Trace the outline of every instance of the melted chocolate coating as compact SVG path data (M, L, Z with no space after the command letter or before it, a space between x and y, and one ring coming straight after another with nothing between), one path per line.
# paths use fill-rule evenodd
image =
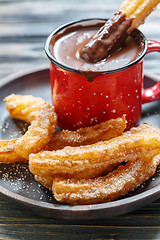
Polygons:
M50 51L55 60L59 63L65 66L73 69L78 70L86 77L87 81L93 81L96 77L107 73L108 71L118 69L123 67L137 58L141 52L143 47L142 45L142 40L136 34L132 34L125 39L120 47L114 54L100 61L94 63L92 62L88 62L82 58L81 58L80 54L82 50L88 41L93 38L97 32L104 24L104 22L93 25L81 26L83 25L70 26L63 30L63 32L58 33L52 37L50 44Z
M115 14L112 18L107 21L93 37L89 42L85 45L80 54L81 58L89 62L93 62L94 63L99 61L111 55L119 49L127 36L127 31L130 26L131 26L132 20L133 19L127 18L126 18L125 14L121 14L120 12Z

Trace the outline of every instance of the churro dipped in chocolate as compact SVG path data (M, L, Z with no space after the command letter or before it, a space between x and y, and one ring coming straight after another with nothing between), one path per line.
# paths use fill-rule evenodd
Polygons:
M124 41L130 32L134 29L138 27L143 24L147 16L153 11L160 1L160 0L125 0L122 5L119 11L110 19L100 29L90 40L82 49L80 54L81 58L85 59L86 61L95 63L108 57L114 53L122 46Z

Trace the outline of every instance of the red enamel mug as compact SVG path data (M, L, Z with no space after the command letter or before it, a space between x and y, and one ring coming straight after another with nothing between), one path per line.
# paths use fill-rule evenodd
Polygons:
M46 53L50 60L50 79L53 105L55 106L55 110L58 116L58 126L62 129L74 130L83 127L90 126L114 118L121 117L125 114L128 124L128 129L138 124L141 117L141 112L142 104L160 99L160 82L158 82L152 87L148 89L143 89L143 60L145 55L151 52L160 52L160 42L152 40L147 41L146 37L138 30L134 30L143 41L143 48L140 55L135 60L121 68L109 71L102 75L95 78L93 82L88 82L83 74L79 70L68 67L57 61L52 55L50 49L50 43L54 35L62 32L69 26L80 24L90 25L99 22L104 21L104 19L87 19L67 24L53 31L48 38L46 42L45 49Z

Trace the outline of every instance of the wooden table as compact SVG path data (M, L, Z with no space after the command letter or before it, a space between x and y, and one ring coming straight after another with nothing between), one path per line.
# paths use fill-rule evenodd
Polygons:
M38 65L48 64L48 60L44 52L44 42L51 31L56 27L67 22L83 18L100 17L111 17L114 12L119 9L121 0L75 0L77 1L69 0L56 0L52 1L48 0L31 1L19 0L15 1L8 0L4 1L0 0L0 79L18 71L26 70ZM68 239L95 239L99 240L110 239L160 239L160 200L157 201L132 213L123 216L102 220L83 221L59 220L49 219L36 215L28 210L18 209L17 206L7 203L7 201L0 201L0 239L54 239L59 240ZM159 28L160 20L160 7L154 12L153 12L144 25L139 28L150 39L160 40L160 32ZM151 54L146 57L144 66L145 70L160 76L159 58L159 54Z

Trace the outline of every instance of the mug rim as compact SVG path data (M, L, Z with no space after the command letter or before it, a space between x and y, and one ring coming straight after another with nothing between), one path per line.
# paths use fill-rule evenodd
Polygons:
M61 63L54 58L49 49L50 43L53 37L54 36L61 31L70 26L76 24L84 22L98 20L102 21L106 21L109 19L103 18L85 18L87 19L82 19L75 21L70 22L62 25L53 30L48 37L45 44L45 52L50 61L54 64L61 68L70 72L81 74L84 74L78 69L72 68L66 65ZM135 65L143 59L147 51L148 47L148 43L147 39L143 33L139 30L137 29L132 30L135 32L135 31L142 37L144 45L143 49L138 57L131 62L122 67L115 69L106 71L100 71L98 72L103 74L101 75L109 74L122 71L127 69Z

